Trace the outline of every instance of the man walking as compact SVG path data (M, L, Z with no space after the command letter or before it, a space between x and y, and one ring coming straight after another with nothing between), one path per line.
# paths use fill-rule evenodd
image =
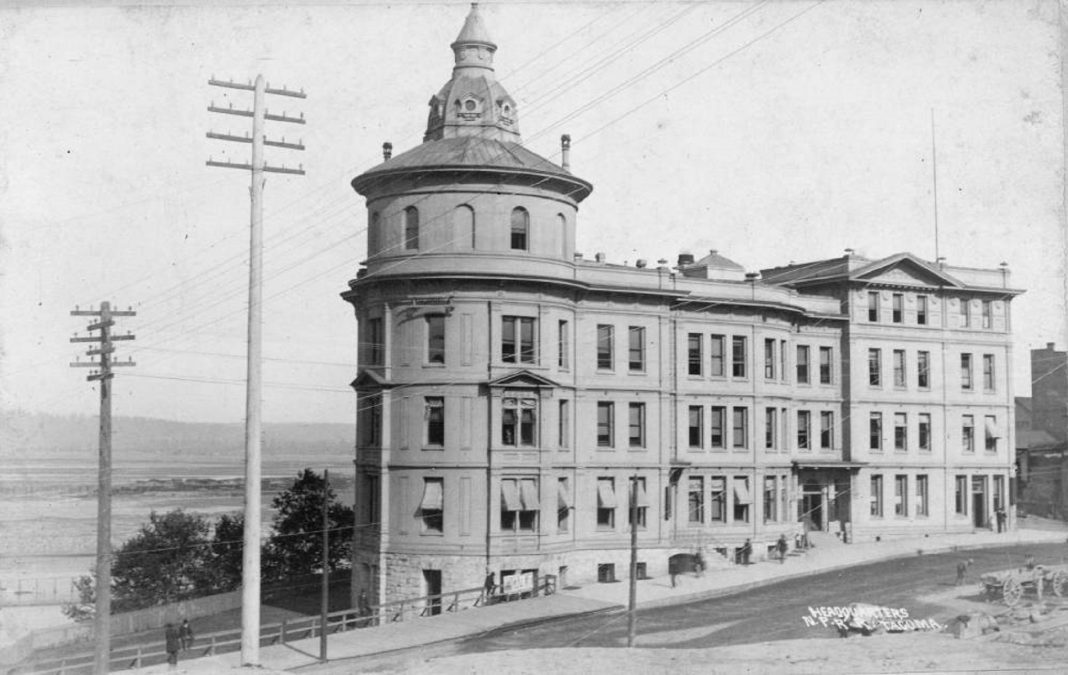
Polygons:
M167 654L168 663L170 669L175 669L177 665L179 648L180 648L180 638L178 629L171 623L167 623L165 627L165 647Z
M194 636L188 619L183 619L182 623L179 629L179 636L182 651L186 651L192 648Z
M783 564L788 550L788 544L786 539L785 534L781 534L779 539L777 543L777 547L781 564Z
M742 565L749 565L752 548L751 540L747 538L741 550L742 554Z

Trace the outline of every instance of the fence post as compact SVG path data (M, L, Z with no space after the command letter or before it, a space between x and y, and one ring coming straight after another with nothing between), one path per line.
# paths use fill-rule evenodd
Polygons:
M209 656L215 655L216 652L215 637L216 636L212 635L210 641L208 652Z
M141 668L142 664L142 646L138 645L135 660L135 668Z
M283 618L281 623L280 632L280 642L283 646L286 642L286 628L287 624L285 618Z

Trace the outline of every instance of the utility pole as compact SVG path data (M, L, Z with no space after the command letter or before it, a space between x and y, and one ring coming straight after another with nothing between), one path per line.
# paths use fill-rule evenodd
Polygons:
M638 476L631 476L630 515L631 530L630 553L630 571L628 617L628 647L633 647L636 634L636 604L637 546Z
M251 161L247 164L209 159L206 165L247 170L251 173L250 279L249 284L245 458L245 496L242 581L242 617L241 662L247 666L259 666L260 610L261 452L262 432L261 406L262 400L262 194L266 172L305 175L301 164L297 169L268 166L263 159L264 145L301 151L305 149L302 142L270 141L264 135L264 120L301 124L305 123L302 112L299 117L271 114L265 107L266 94L306 99L303 91L268 88L262 75L258 75L254 83L243 84L211 78L208 85L255 92L252 111L215 106L213 101L207 109L212 112L252 118L252 135L241 136L208 132L207 138L252 144Z
M136 365L130 360L123 362L113 361L114 341L135 340L135 335L111 335L115 316L135 316L137 312L111 310L110 303L105 301L98 310L80 310L77 305L71 316L94 316L100 319L86 327L90 333L100 331L99 335L69 338L72 343L99 343L99 347L89 348L86 353L90 356L98 356L100 360L84 362L77 360L71 363L71 367L88 367L96 369L87 376L87 381L100 381L99 446L96 593L94 625L95 639L94 674L99 675L108 673L110 668L111 558L111 392L112 367Z
M324 468L324 478L322 508L322 547L321 606L320 657L322 662L327 662L327 634L329 603L329 484L329 470Z

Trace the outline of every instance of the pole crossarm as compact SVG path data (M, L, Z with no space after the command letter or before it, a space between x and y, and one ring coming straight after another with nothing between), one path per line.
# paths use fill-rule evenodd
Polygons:
M251 91L255 91L255 85L251 83L246 84L229 81L224 81L218 80L213 77L208 81L208 85ZM268 85L265 89L265 93L275 95L279 95L304 99L308 98L302 88L300 91L294 91L283 88L282 89L272 88Z
M228 162L223 162L212 160L208 160L205 165L219 167L240 169L248 171L254 169L251 164ZM306 172L301 168L294 169L285 167L277 167L265 165L260 170L270 173L277 173L301 175L306 175Z
M104 311L98 310L76 310L78 309L69 311L71 316L102 316ZM112 310L107 313L112 317L121 316L136 316L136 312L131 310L119 311L121 310Z
M254 140L248 136L238 136L230 134L222 134L209 131L206 137L214 139L252 144ZM282 141L277 141L264 138L262 144L272 147L278 147L303 151L307 148L301 142L294 143L286 142L283 137Z
M218 107L212 104L207 107L208 111L212 112L245 117L254 117L255 112L251 110ZM284 112L280 115L276 114L272 114L264 111L264 119L271 121L285 122L297 124L307 124L302 112L299 117L295 117L287 116Z
M87 337L74 337L70 338L70 342L74 343L93 342L102 342L106 339L102 336L89 336ZM135 336L131 334L126 335L116 335L108 336L108 340L112 341L129 340L134 340Z

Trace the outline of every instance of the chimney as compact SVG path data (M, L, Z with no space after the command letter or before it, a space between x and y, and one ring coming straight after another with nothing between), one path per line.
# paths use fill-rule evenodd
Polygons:
M677 266L680 267L693 264L695 260L694 255L689 253L679 253L677 260Z
M845 257L851 257L854 253L854 249L850 248L846 248L844 249Z
M569 170L570 165L569 158L570 154L571 138L569 134L565 134L561 136L561 166L565 171Z
M1045 348L1049 351L1054 351L1055 346L1055 342L1048 342Z
M383 158L385 162L391 159L392 153L392 143L387 141L388 142L383 143L382 150L383 148Z
M599 252L595 254L595 261L598 263L604 263L606 258L606 257L605 253L601 252Z
M636 267L640 269L644 269L647 265L647 261L648 260L639 258L636 262Z

